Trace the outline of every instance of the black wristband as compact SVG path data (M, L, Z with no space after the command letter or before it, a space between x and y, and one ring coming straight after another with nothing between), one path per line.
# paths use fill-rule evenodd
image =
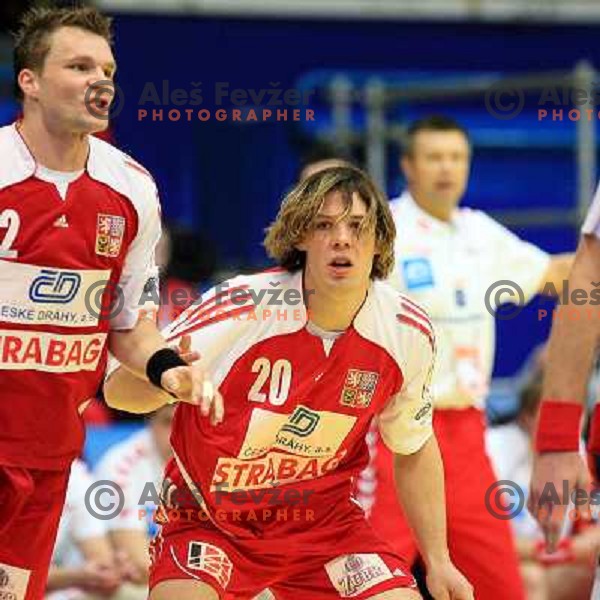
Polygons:
M172 368L183 366L187 366L187 363L181 358L177 352L169 348L162 348L154 353L147 362L146 369L146 374L150 382L162 389L161 383L161 379L164 372Z

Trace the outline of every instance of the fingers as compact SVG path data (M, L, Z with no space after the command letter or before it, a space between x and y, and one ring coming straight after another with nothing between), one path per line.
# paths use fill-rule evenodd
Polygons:
M538 521L543 531L546 543L546 551L553 554L557 549L560 538L565 516L566 507L563 504L546 502L539 507L538 512Z
M181 358L189 364L195 362L200 359L201 356L199 352L198 352L192 351L194 352L184 353L180 354Z
M224 415L224 405L223 398L219 391L215 391L212 407L211 419L211 423L213 426L217 425L223 421Z
M210 380L204 379L201 383L200 388L201 392L200 393L201 402L200 404L201 410L201 414L205 417L209 415L210 410L213 400L215 392L213 384Z
M474 600L474 590L473 586L466 582L460 586L460 589L456 592L452 594L452 600Z
M191 343L191 336L189 335L183 335L179 341L178 350L180 354L180 355L188 353L190 353L192 348Z
M180 376L180 368L174 368L166 371L162 374L161 381L161 387L166 391L179 397L178 391L180 391L182 384Z
M222 395L216 390L211 380L207 378L202 368L198 365L193 365L186 367L176 367L163 373L161 381L163 389L176 397L181 401L199 406L201 415L205 417L210 416L211 424L215 425L221 423L224 417L224 403Z

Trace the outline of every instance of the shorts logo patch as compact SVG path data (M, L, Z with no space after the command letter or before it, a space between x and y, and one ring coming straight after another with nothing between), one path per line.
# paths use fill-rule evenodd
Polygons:
M389 568L378 554L351 554L341 556L325 564L325 569L332 584L342 598L351 598L359 595L378 584L394 577Z
M364 408L368 407L375 392L379 377L378 372L363 371L355 369L348 369L340 400L341 405L354 408Z
M0 600L24 600L27 589L28 583L32 571L0 563Z
M202 571L214 577L223 588L226 588L229 583L233 569L233 565L227 554L218 547L207 543L191 541L189 545L188 550L188 558L187 565L190 569Z
M102 214L97 214L96 255L114 258L118 256L120 252L125 228L125 218L121 216Z

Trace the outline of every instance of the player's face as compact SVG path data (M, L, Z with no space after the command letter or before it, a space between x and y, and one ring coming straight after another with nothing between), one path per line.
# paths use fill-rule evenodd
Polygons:
M340 219L346 210L343 198L339 192L332 192L325 197L323 205L315 219L311 230L298 248L306 252L305 284L308 289L313 289L318 293L319 289L342 289L364 293L364 289L368 285L376 248L374 227L364 228L361 232L360 227L367 214L367 207L357 193L353 194L351 210L344 218Z
M78 134L92 133L104 130L108 124L108 112L115 92L107 91L106 85L99 86L105 91L101 95L89 89L100 81L112 80L115 70L114 58L108 42L99 35L74 27L62 27L53 33L50 39L50 48L41 71L35 78L36 82L34 93L47 124L57 130Z
M470 149L468 141L461 131L428 131L424 130L416 134L414 141L413 154L404 158L402 162L402 166L410 186L412 194L428 204L441 204L450 208L457 206L465 192L469 173L470 161Z
M152 416L151 423L151 429L156 447L161 457L166 461L172 456L172 450L170 444L170 439L171 429L174 413L174 407L169 405L161 408Z

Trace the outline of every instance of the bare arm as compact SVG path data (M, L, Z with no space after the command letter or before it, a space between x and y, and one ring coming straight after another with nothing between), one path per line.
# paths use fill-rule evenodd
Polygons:
M223 401L219 392L212 389L212 385L203 368L197 363L184 367L176 367L164 372L162 376L162 390L155 386L146 379L138 376L125 367L119 367L109 376L104 385L104 394L107 404L113 408L133 413L143 413L152 412L175 399L164 390L170 390L177 399L194 404L200 404L201 413L205 416L211 413L213 423L221 422L223 415ZM191 350L191 337L183 336L180 340L178 350L179 354L186 362L191 363L199 359L199 354ZM210 389L204 388L207 383Z
M394 462L396 489L405 511L410 525L416 536L427 571L427 588L434 598L442 598L450 600L473 600L473 588L466 579L451 562L447 542L444 479L442 460L436 438L432 436L417 452L408 455L396 454Z
M560 304L555 315L549 342L542 397L547 400L569 404L585 405L588 382L600 334L600 308L590 304L589 300L582 304ZM589 481L587 469L577 450L570 451L535 453L529 500L529 509L539 522L544 532L550 553L556 549L565 512L567 507L548 500L548 483L561 490L564 481L568 481L570 490L580 487L585 489ZM600 282L600 241L594 236L585 235L581 240L569 279L569 291L584 290L589 298L595 289L594 282Z
M46 591L54 591L73 587L106 595L113 593L121 585L121 576L118 567L115 563L113 552L107 539L103 536L96 536L76 542L86 561L81 567L64 567L53 565L49 571L46 587Z
M587 393L587 385L600 333L600 306L594 306L588 301L580 305L572 303L560 305L555 316L549 341L546 372L543 393L543 397L583 403ZM596 287L592 284L600 282L600 240L594 236L583 236L577 252L575 261L569 279L569 289L571 293L578 289L585 290L588 298Z
M575 255L572 253L565 253L552 255L548 267L538 290L539 293L545 293L550 290L555 291L560 294L573 266Z
M158 330L156 325L151 319L141 318L131 330L113 330L109 333L108 346L111 353L130 371L142 379L146 379L146 366L149 359L156 351L168 347L165 340Z
M399 497L418 542L425 565L450 560L447 544L445 498L443 466L437 440L432 436L418 452L407 455L395 454L394 468L397 493Z
M116 552L126 557L131 567L132 575L130 578L133 583L138 584L146 584L148 581L148 570L150 565L147 536L143 530L124 529L120 530L114 530L110 532L110 538Z
M119 367L115 372L110 375L104 385L104 396L107 403L112 408L138 414L151 412L163 406L173 399L170 395L153 385L149 381L140 378L123 367Z

